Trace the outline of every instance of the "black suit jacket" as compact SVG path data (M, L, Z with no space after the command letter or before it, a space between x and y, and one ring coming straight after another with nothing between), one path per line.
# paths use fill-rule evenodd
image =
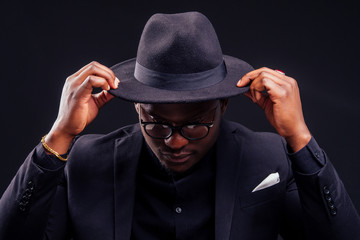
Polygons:
M255 133L236 123L223 121L220 135L216 144L216 164L215 239L276 239L279 232L286 239L360 239L360 219L339 177L328 159L323 167L316 173L306 175L293 171L286 150L286 145L282 138L273 133ZM67 239L72 236L76 239L130 239L135 193L135 182L137 166L143 139L139 125L135 124L118 130L107 135L86 135L77 139L72 148L66 166L51 165L50 158L45 167L40 158L48 158L40 143L29 155L1 199L0 204L0 239ZM281 180L278 184L256 192L251 191L268 175L278 171ZM330 215L329 196L336 207L336 215Z

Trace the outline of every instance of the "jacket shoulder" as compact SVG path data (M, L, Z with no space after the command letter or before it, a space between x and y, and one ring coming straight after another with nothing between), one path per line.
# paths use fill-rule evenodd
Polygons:
M104 166L113 164L114 154L117 142L126 140L128 138L133 137L136 135L141 135L141 130L138 124L133 124L121 128L107 134L88 134L77 137L73 144L69 154L66 170L82 168L81 169L85 171L87 167L91 168L95 165L100 165L100 164ZM142 139L138 137L137 139Z
M140 129L139 124L133 124L118 129L114 131L107 134L88 134L77 137L72 147L71 152L72 154L73 150L79 151L77 150L79 150L94 151L102 150L103 145L104 146L108 146L113 145L113 144L117 139L121 139L129 137L134 135L135 134L141 134L141 130Z
M238 123L233 122L229 121L225 121L223 125L223 131L229 131L238 139L240 144L239 147L243 151L245 158L251 159L252 162L259 161L267 163L265 164L280 163L286 163L288 160L285 140L279 135L275 133L269 132L256 132Z
M250 129L239 123L226 120L225 120L223 124L223 130L227 131L231 131L234 134L240 137L249 142L258 142L272 144L278 144L282 145L284 144L284 140L281 136L276 133L270 132L257 132Z

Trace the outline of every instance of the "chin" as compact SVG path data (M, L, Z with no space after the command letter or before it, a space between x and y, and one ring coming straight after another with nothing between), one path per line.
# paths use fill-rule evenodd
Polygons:
M177 166L176 167L172 166L171 167L165 166L168 171L170 172L177 173L181 173L185 172L192 167Z
M193 167L197 162L198 161L189 161L181 163L177 163L165 161L163 162L161 161L162 164L168 171L176 173L181 173L185 172Z

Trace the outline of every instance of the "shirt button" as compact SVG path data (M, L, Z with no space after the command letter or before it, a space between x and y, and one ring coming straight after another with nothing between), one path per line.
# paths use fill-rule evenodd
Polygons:
M325 198L327 202L331 202L332 200L331 196L329 195L325 195Z
M330 193L330 191L327 186L324 186L323 190L324 194L329 195Z
M177 211L175 212L179 214L183 211L182 210L180 207L176 207L175 211Z
M33 181L29 180L31 181L28 181L27 186L29 187L33 187L34 185Z
M330 210L335 209L335 205L331 202L329 204L328 202L328 207Z
M332 209L330 212L331 216L335 216L337 213L336 209Z

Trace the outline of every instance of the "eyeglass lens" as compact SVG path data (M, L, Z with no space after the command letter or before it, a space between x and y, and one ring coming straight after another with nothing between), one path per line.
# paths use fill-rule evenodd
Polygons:
M204 125L186 125L181 128L182 135L190 139L196 139L205 137L208 133L209 129L210 128ZM146 132L151 136L157 138L166 138L170 136L172 132L172 130L168 125L160 124L146 124L145 129Z

